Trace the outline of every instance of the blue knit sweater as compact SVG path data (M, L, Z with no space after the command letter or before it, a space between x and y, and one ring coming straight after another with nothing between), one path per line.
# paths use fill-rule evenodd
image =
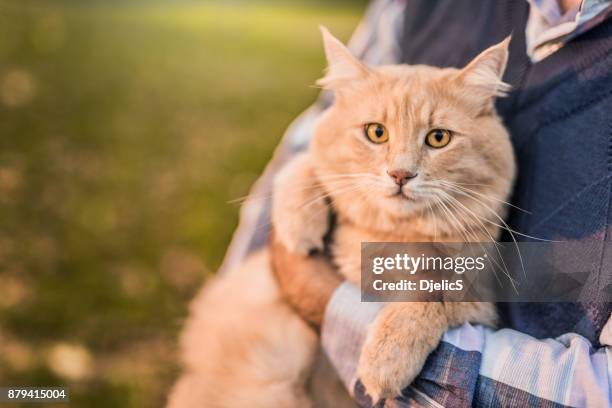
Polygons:
M606 21L596 28L573 40L560 50L538 63L531 63L526 54L525 29L528 13L528 2L507 0L486 1L474 0L413 0L406 3L402 60L406 63L462 67L481 51L512 33L513 37L508 66L504 80L514 87L509 97L498 100L498 110L511 134L516 153L519 172L512 202L528 212L512 211L509 218L509 225L517 231L540 238L562 240L601 240L601 273L612 274L612 252L602 243L611 240L612 194L612 20ZM567 332L579 333L596 344L601 330L612 311L612 304L593 300L587 304L567 303L559 304L547 303L499 304L506 326L539 338L555 337Z

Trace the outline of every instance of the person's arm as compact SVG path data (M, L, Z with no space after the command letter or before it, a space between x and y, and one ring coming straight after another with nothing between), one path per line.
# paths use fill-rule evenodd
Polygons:
M431 355L417 380L393 401L399 407L417 404L425 406L511 406L518 405L541 406L612 406L612 347L612 322L608 322L599 341L607 346L594 350L588 340L576 334L567 334L555 339L539 340L519 332L507 329L496 331L468 324L448 331L444 336L440 345ZM305 257L287 252L279 243L274 242L272 256L276 274L283 292L299 314L314 325L321 324L323 347L348 389L362 407L372 407L372 402L355 374L363 342L367 336L369 324L375 319L382 304L361 302L360 290L347 282L338 286L339 279L331 265L323 257Z
M514 330L506 329L495 331L479 326L465 325L448 331L437 349L431 354L421 373L414 383L395 398L396 406L450 406L454 407L475 406L588 407L612 407L612 349L608 345L595 350L589 341L580 335L569 333L556 338L539 340ZM372 407L367 393L357 379L353 379L353 394L362 407ZM329 350L330 337L335 337L324 324L322 333L329 339L323 345ZM333 296L332 302L328 308L328 313L336 313ZM367 324L362 326L361 335L365 337L367 333ZM330 359L335 363L336 357L330 354Z

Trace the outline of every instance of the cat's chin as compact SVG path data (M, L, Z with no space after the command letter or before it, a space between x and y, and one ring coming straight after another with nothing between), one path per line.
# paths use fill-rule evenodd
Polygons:
M376 209L364 210L364 212L372 212L377 215L374 217L363 217L361 222L366 219L369 220L377 220L368 226L373 229L388 232L394 231L405 223L415 219L421 217L424 209L427 209L427 203L422 199L404 195L396 195L392 196L382 197L375 204Z
M396 217L409 217L413 215L424 208L427 204L422 199L410 194L402 193L400 192L389 196L382 200L378 203L382 208L384 210Z
M353 196L349 198L345 196L338 196L333 199L334 206L338 215L348 221L376 231L387 232L391 232L396 231L399 227L403 228L416 218L420 218L427 212L428 204L426 199L415 194L406 193L402 194L388 194Z
M389 194L389 199L393 200L397 200L397 201L409 204L414 204L415 200L417 199L413 196L409 194L407 194L401 191L398 192L390 195Z

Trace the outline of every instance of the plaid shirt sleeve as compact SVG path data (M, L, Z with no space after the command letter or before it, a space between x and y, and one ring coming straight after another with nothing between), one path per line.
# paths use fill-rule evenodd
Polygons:
M587 339L577 334L566 334L555 339L538 340L522 333L507 329L495 331L480 326L464 325L447 332L436 350L431 354L418 378L392 401L381 402L375 406L398 407L421 406L427 407L508 406L552 407L612 407L612 348L606 346L595 350ZM362 303L359 289L345 282L335 293L327 308L322 335L323 347L348 388L362 407L373 407L371 399L355 375L362 344L367 334L369 325L376 317L382 305L375 303ZM612 322L608 321L599 341L612 346Z

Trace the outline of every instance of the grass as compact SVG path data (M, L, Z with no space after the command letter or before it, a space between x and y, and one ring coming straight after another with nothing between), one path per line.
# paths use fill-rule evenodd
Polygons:
M140 407L160 406L176 373L176 340L189 300L205 279L218 267L237 221L238 207L227 202L243 195L264 167L289 122L316 97L317 90L309 86L321 74L324 63L317 25L324 24L345 40L356 25L364 2L227 2L87 2L0 0L0 385L70 386L72 406L101 407L117 406Z

